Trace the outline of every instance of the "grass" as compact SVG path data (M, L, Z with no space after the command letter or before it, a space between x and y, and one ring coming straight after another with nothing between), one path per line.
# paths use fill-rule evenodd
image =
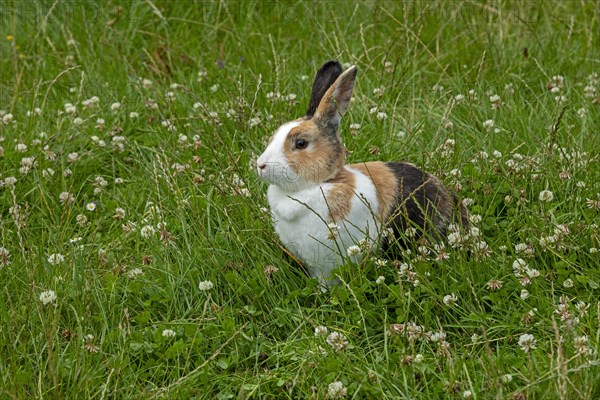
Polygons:
M594 399L600 397L599 319L600 249L600 86L599 5L592 1L524 1L298 2L82 1L1 2L0 73L0 148L0 281L0 398L328 398L340 381L348 398ZM258 180L251 165L279 124L302 115L307 103L312 76L324 61L335 58L360 68L353 102L341 128L350 161L407 160L437 174L466 200L487 247L470 253L447 245L448 260L414 254L401 261L411 263L411 270L400 274L395 267L377 268L372 259L339 267L343 283L324 294L282 250L268 217L264 183ZM534 277L526 287L512 266L521 257ZM333 331L343 334L348 344L338 352L325 340ZM535 348L522 350L525 334L533 335ZM318 325L328 328L324 337L313 334ZM552 191L552 201L539 200L544 190ZM201 291L199 284L207 280L215 286ZM493 95L499 95L499 107L493 108Z

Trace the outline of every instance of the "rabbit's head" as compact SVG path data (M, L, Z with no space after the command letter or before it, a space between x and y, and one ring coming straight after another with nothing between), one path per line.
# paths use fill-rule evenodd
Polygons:
M338 61L329 61L322 66L317 73L313 85L309 105L305 116L281 125L272 136L266 149L256 162L259 176L271 184L275 185L288 192L293 192L317 185L335 177L343 167L345 162L345 150L342 143L339 131L340 122L350 102L358 68L352 66L342 73L342 68Z

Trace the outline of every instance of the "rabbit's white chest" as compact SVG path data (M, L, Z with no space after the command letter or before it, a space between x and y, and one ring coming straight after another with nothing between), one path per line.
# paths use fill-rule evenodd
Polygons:
M328 270L334 269L337 262L334 250L328 247L336 245L328 239L329 229L327 225L328 210L324 197L327 193L328 187L313 188L291 194L284 193L276 186L270 186L268 196L275 230L285 246L307 266L311 275L315 276L319 275L316 271L321 268Z
M378 234L378 228L374 216L377 211L377 201L372 183L368 179L361 179L356 192L352 197L351 204L351 209L347 217L342 221L337 221L337 228L332 237L332 227L328 226L330 209L326 201L327 195L332 188L331 184L325 183L319 186L292 193L286 193L277 186L273 185L269 187L267 196L270 204L275 230L284 245L304 263L312 277L317 277L322 281L329 278L332 272L343 260L346 256L348 247L358 243L362 239L369 238L374 241Z

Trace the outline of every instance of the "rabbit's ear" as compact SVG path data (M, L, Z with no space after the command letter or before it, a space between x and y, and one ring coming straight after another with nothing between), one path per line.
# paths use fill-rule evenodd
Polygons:
M313 82L312 90L309 103L306 114L306 118L312 118L316 111L318 106L326 92L341 74L342 72L342 65L336 60L327 61L318 71Z
M336 133L342 117L346 111L352 96L354 84L356 78L357 72L356 66L352 66L340 75L327 91L323 97L314 115L314 119L317 124L323 127L333 128Z

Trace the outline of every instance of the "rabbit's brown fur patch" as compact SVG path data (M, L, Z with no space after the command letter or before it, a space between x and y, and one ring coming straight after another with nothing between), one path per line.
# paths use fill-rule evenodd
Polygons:
M349 165L350 168L356 169L371 179L377 191L378 207L376 211L378 220L381 222L385 222L393 210L396 197L398 182L395 175L391 169L383 162L376 161Z
M333 187L329 192L326 197L327 204L329 211L330 222L337 222L346 218L351 211L352 199L355 194L355 179L354 174L344 169L334 178L328 182L334 185Z

